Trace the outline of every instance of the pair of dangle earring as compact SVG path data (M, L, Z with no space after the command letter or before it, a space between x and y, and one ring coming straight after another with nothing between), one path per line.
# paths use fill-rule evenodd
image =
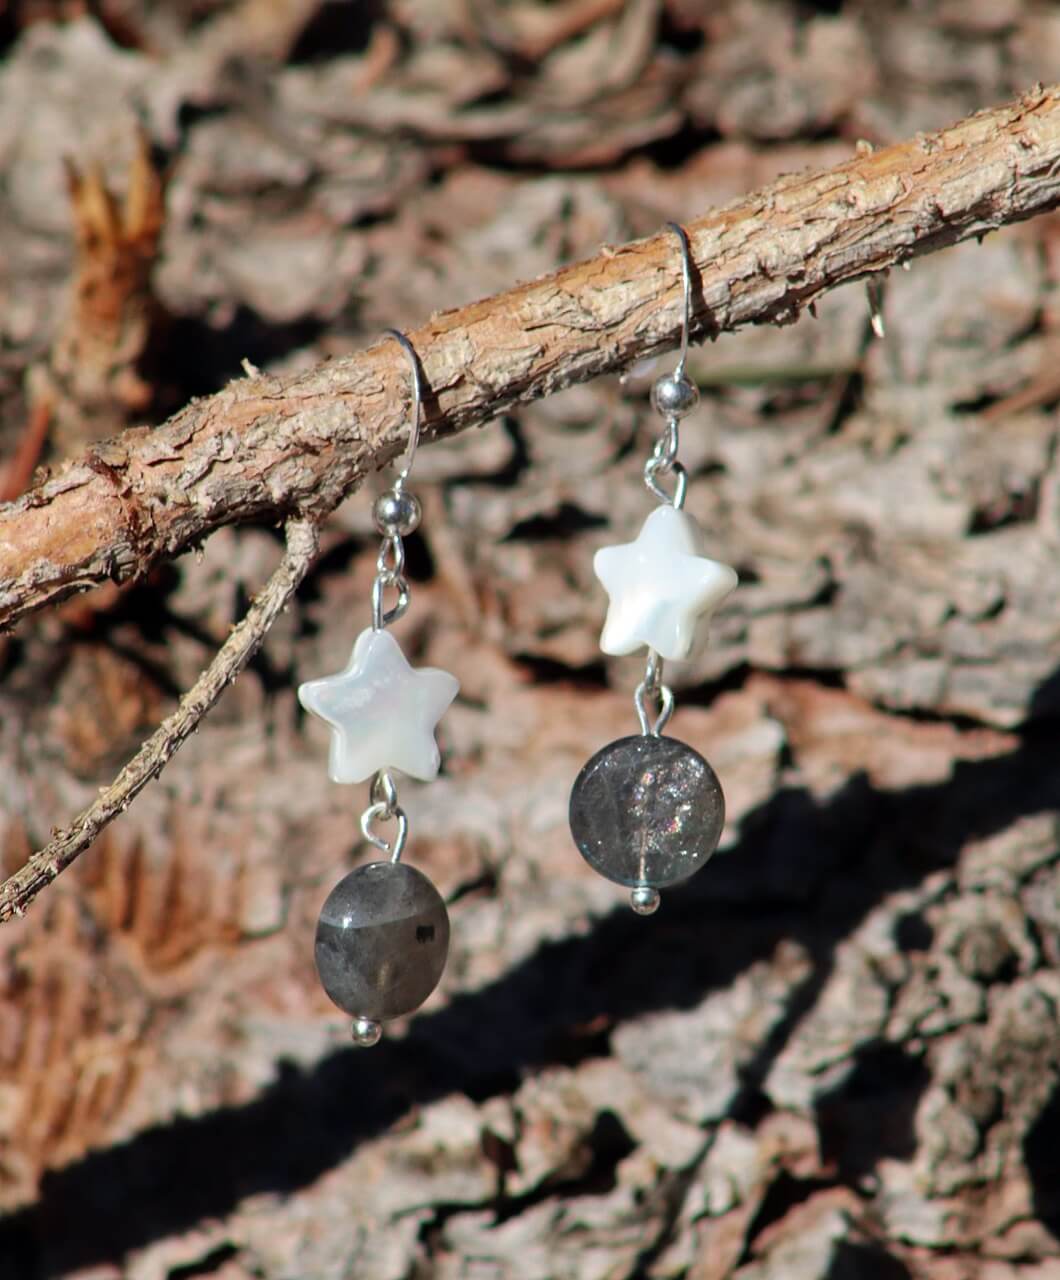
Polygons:
M394 771L425 781L436 778L441 761L433 731L458 692L458 681L449 673L432 668L412 669L388 627L407 611L410 595L403 539L420 525L421 505L406 486L418 442L422 405L419 363L414 349L400 331L385 331L402 345L411 365L414 419L407 458L393 486L375 501L372 518L383 538L371 595L372 625L357 637L349 663L341 673L302 683L297 694L303 706L330 726L329 775L334 782L354 784L371 780L369 803L359 822L365 839L389 857L357 867L334 887L323 905L316 930L315 959L322 985L333 1002L353 1017L353 1040L363 1047L379 1042L383 1022L414 1011L433 992L444 970L449 944L449 921L445 903L428 876L401 861L408 834L408 818L398 801ZM396 822L396 833L389 841L375 830L376 823ZM386 592L396 591L396 601L388 610L384 604Z
M360 866L338 883L326 899L317 925L315 957L323 987L335 1004L354 1017L353 1041L366 1047L379 1041L383 1022L416 1010L436 987L445 966L449 940L449 917L439 892L425 875L401 861L408 833L408 818L398 801L394 771L427 781L437 776L440 760L433 730L458 693L458 681L443 670L411 668L388 628L410 604L403 539L417 528L422 511L406 486L419 438L422 395L418 358L404 334L387 330L404 348L412 370L414 418L408 455L395 483L373 505L374 522L383 539L372 589L372 625L359 635L344 671L300 685L300 702L330 726L329 775L337 783L371 782L369 804L361 816L362 834L389 858ZM660 501L633 543L598 550L593 568L611 599L600 647L615 657L647 648L647 667L633 698L641 733L617 740L596 753L576 779L570 798L571 832L584 858L608 879L631 888L632 906L643 915L658 909L661 888L689 877L713 854L724 824L724 797L714 769L691 746L662 735L674 709L673 693L663 682L663 662L690 656L697 628L737 585L736 572L704 555L702 529L683 509L688 478L678 459L678 421L696 406L699 392L686 375L691 299L690 251L684 229L671 223L682 250L684 312L680 359L674 371L654 383L651 402L667 423L644 468L645 484ZM375 823L396 822L391 841L376 833ZM397 602L387 610L383 596L393 589ZM661 484L672 476L672 494Z
M711 764L689 745L662 735L675 707L673 693L663 680L663 661L689 658L699 628L737 585L736 571L705 556L703 530L684 507L688 476L678 459L679 420L694 409L700 396L686 373L691 303L691 258L686 232L675 223L668 223L681 245L684 312L680 356L674 371L655 380L651 402L667 424L644 467L644 481L661 504L650 514L634 542L597 551L593 569L610 598L600 644L604 653L618 657L647 648L646 670L633 698L641 732L606 745L590 759L574 782L568 816L574 841L587 862L605 877L631 889L631 905L639 914L651 914L660 906L660 889L688 878L706 862L716 848L724 825L724 795ZM666 476L672 477L672 494L661 485Z

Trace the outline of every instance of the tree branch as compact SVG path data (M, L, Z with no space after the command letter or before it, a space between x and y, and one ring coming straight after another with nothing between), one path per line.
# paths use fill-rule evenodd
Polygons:
M258 648L281 610L294 593L315 558L318 543L317 526L311 520L292 519L286 526L286 549L283 560L206 669L182 699L177 709L167 717L113 781L69 827L60 831L20 869L0 886L0 923L13 916L21 916L29 902L75 860L99 834L164 767Z
M0 628L72 591L112 579L125 581L200 541L218 525L298 513L318 519L404 446L409 393L406 363L396 344L387 342L288 379L254 375L190 405L157 430L137 428L92 449L17 502L0 508ZM795 175L687 225L697 271L692 334L698 339L751 323L793 321L805 306L833 287L1055 207L1060 203L1060 86L1035 90L1013 104L977 114L949 129L857 158L825 173ZM487 300L435 316L409 336L418 351L430 391L425 422L427 439L481 425L511 406L622 368L639 358L676 345L681 314L680 261L672 236L664 234L618 248Z
M64 870L161 770L260 644L315 558L318 523L362 478L404 448L409 391L405 356L388 342L285 380L256 374L186 408L158 430L136 429L96 446L17 502L0 507L0 627L62 596L109 579L127 580L193 544L220 525L251 518L287 516L287 549L282 563L191 690L95 802L0 886L0 921L21 913L38 892ZM692 335L698 339L753 322L787 322L828 289L1060 205L1060 86L1027 95L1017 104L978 114L944 132L861 157L822 174L796 175L687 225L695 264ZM410 335L427 378L426 438L436 438L485 422L510 406L611 371L677 343L681 316L681 261L668 234L618 248L501 295L437 316Z

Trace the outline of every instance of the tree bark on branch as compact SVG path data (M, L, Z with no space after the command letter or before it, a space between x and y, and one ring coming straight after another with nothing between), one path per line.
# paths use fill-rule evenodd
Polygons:
M290 378L254 374L186 407L158 429L137 428L91 449L16 502L0 507L0 628L55 599L110 579L124 582L194 545L220 525L261 518L322 518L370 472L404 448L409 397L407 364L397 345L389 341ZM949 129L851 160L825 173L795 175L687 224L695 265L692 337L700 339L752 323L794 321L805 307L834 287L1060 205L1060 86L1033 90L1015 103L975 115ZM637 359L676 345L681 317L681 264L672 235L664 234L617 248L491 298L436 316L410 334L426 376L425 439L437 438L486 422L511 406L625 367Z

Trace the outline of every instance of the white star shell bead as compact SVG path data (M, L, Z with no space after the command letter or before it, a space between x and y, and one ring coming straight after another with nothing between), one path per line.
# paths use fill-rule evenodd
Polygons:
M329 777L337 783L361 783L380 770L392 768L426 782L437 777L441 757L433 734L438 722L456 696L460 685L453 675L435 668L412 669L395 639L388 631L367 629L358 636L348 666L340 673L303 683L297 693L304 708L330 725Z
M599 549L594 558L594 571L611 599L600 642L601 649L609 655L626 655L645 645L666 659L679 660L689 657L698 623L716 609L738 584L737 574L732 568L702 555L703 535L693 516L664 504L650 513L635 542Z

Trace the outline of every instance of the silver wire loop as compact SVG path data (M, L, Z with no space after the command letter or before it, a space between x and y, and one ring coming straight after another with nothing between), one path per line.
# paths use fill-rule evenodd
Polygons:
M634 704L642 734L649 736L657 737L661 735L673 714L675 705L673 692L668 686L662 685L652 692L648 690L646 683L642 681L637 687L634 693ZM656 700L659 708L653 721L650 716L647 704L649 696Z
M668 723L674 711L674 696L672 690L663 683L663 658L653 649L649 649L644 678L634 691L634 704L642 734L659 737ZM653 721L650 717L647 704L649 699L657 704L658 711Z
M397 576L403 576L405 565L405 555L403 539L398 535L390 537L384 537L377 559L377 573L381 575L386 574Z
M670 418L667 423L665 432L656 441L649 461L655 470L667 473L676 463L679 446L679 424L677 418Z
M656 650L649 648L647 654L644 682L647 691L655 695L661 687L663 681L664 659Z
M373 776L370 789L370 804L361 817L361 829L365 839L385 853L390 854L392 863L399 861L407 840L408 830L408 817L398 802L397 790L392 775L385 769L379 771ZM370 829L374 820L387 821L395 819L398 825L396 837L392 843Z
M403 348L410 364L413 396L413 421L410 433L410 439L404 463L394 484L394 489L400 492L411 472L419 440L422 415L422 384L419 358L413 346L402 332L388 328L383 332L396 340Z
M386 804L387 810L385 817L390 817L399 806L396 787L389 770L384 769L377 772L373 777L370 789L370 804Z
M410 587L404 576L389 570L383 570L377 574L373 582L371 594L372 630L381 631L402 617L408 608L410 599ZM384 609L384 592L391 587L397 590L398 597L394 605L389 609Z
M375 847L389 855L391 863L397 863L401 858L407 839L409 823L407 815L401 807L396 805L392 808L382 801L370 805L361 815L360 824L363 837ZM382 821L397 819L397 832L393 841L389 841L372 830L371 825L376 818Z
M681 463L675 461L666 467L657 463L653 454L644 465L644 481L647 487L661 502L669 504L679 511L683 508L687 489L687 471ZM674 478L674 494L668 493L659 482L658 476L672 474Z
M677 236L680 244L682 259L683 303L683 316L680 355L678 363L673 374L680 379L684 376L688 352L692 294L691 251L687 233L677 222L667 222L666 226Z
M377 572L373 582L371 596L373 630L380 631L400 618L407 610L410 598L410 590L408 582L404 575L405 557L403 540L398 534L391 537L384 537L377 559ZM398 599L392 608L385 611L383 605L384 593L389 587L398 591Z

